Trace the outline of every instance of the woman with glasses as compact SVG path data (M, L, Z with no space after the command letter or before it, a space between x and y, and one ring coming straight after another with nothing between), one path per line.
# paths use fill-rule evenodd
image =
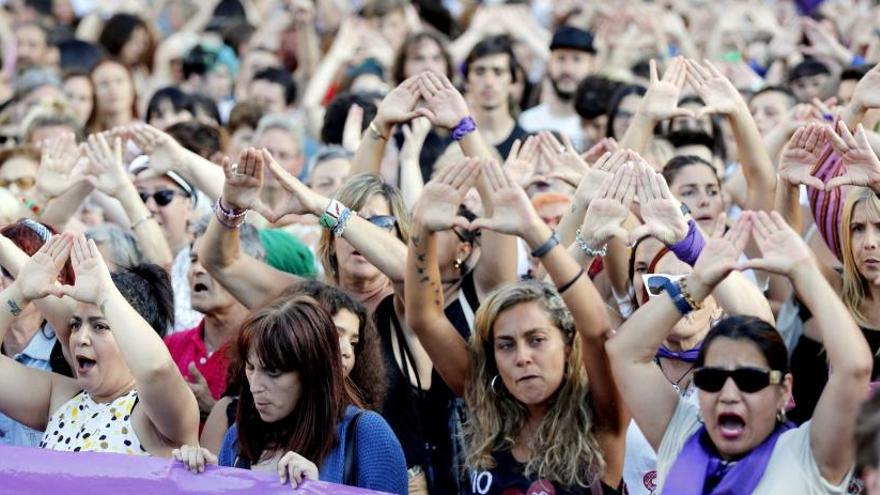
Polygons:
M779 493L846 493L853 463L853 437L858 409L866 395L872 364L871 354L853 319L819 270L808 247L777 213L748 212L722 238L719 231L704 246L691 274L677 282L664 282L664 296L653 298L622 325L606 345L616 381L629 384L620 390L639 427L658 454L657 492L681 494L738 493L772 494ZM695 363L694 384L699 390L698 405L688 402L667 385L667 379L654 362L655 353L676 322L700 308L705 299L733 270L758 269L789 278L805 305L816 315L833 371L813 419L796 429L786 422L785 411L792 393L786 345L770 323L754 317L732 316L721 320L706 336ZM763 255L738 265L737 260L751 234Z

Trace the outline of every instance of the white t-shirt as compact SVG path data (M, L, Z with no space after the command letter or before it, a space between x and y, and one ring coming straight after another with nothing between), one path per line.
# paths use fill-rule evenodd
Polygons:
M568 136L571 140L574 147L580 152L585 151L586 143L583 133L580 116L574 113L570 116L565 117L557 115L551 115L548 104L541 104L523 112L519 117L519 125L529 133L535 133L544 130L554 131Z
M852 471L836 486L829 483L822 477L810 446L810 421L799 427L782 433L777 441L772 452L764 475L753 492L754 495L798 494L803 495L845 495L852 476ZM700 428L701 424L698 418L699 407L685 400L680 400L661 443L657 458L657 493L662 493L663 485L674 462L689 438Z

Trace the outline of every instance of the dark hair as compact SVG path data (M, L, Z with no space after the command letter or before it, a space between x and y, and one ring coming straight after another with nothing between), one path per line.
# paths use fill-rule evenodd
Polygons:
M59 54L59 67L66 79L68 73L75 72L88 73L105 55L102 47L95 44L76 39L68 39L57 43Z
M150 99L147 107L145 120L149 123L152 119L159 111L160 105L166 101L170 103L175 112L189 111L194 117L195 113L192 98L186 93L174 86L167 86L157 90Z
M686 146L704 146L714 155L715 151L714 147L715 141L710 135L701 129L697 130L687 129L680 129L671 132L665 137L674 148L678 148Z
M825 74L830 75L830 71L827 65L814 59L808 58L798 64L790 70L787 76L787 81L790 83L802 78Z
M296 83L290 73L284 69L276 67L270 67L257 72L253 77L252 82L259 80L263 80L280 85L284 88L285 102L288 106L292 104L296 101L298 91Z
M407 2L404 0L367 0L359 12L359 16L369 19L383 17L398 11L402 11Z
M723 162L727 162L727 153L721 122L722 117L717 114L710 115L711 136L713 140L713 144L710 148L714 156L719 157ZM690 95L679 99L679 106L690 104L694 104L705 105L705 102L698 96L694 95Z
M335 96L326 109L320 135L322 144L342 144L342 137L344 125L350 108L353 104L359 105L363 110L363 119L362 132L366 129L377 113L377 101L383 97L378 93L350 92L344 92Z
M453 77L453 63L447 47L448 42L442 39L440 35L429 31L423 31L410 34L403 43L396 55L392 69L392 76L396 84L400 84L406 79L405 70L405 66L411 50L420 43L427 41L435 43L439 48L444 58L446 66L446 76L451 80Z
M574 95L574 106L575 110L580 117L587 120L591 120L608 114L609 107L608 104L620 84L602 76L591 75L583 79L578 85Z
M206 95L199 93L189 95L193 102L193 106L194 110L193 114L198 120L200 112L210 118L219 125L222 123L219 109L214 99Z
M160 266L149 263L144 263L121 269L111 274L114 284L126 300L149 324L160 336L164 337L169 328L173 328L174 322L174 312L173 291L168 273Z
M137 63L152 70L155 44L152 34L148 26L142 19L135 15L124 13L117 13L106 21L100 34L97 42L105 49L110 56L118 58L121 54L124 45L130 40L133 33L137 28L141 28L147 33L147 46Z
M314 300L303 296L291 297L279 297L266 306L253 312L243 324L237 340L237 353L239 361L245 364L252 350L263 368L280 372L298 372L301 391L299 398L290 416L273 423L264 423L256 410L253 397L248 386L243 383L240 389L239 404L236 421L241 457L255 464L266 450L294 451L319 465L337 442L336 425L343 415L346 400L343 384L341 358L336 329L329 314Z
M239 55L240 48L250 40L256 31L256 28L245 20L234 20L222 30L223 43L232 48L236 55Z
M388 385L384 361L382 360L379 336L374 326L373 321L365 306L345 292L338 288L316 280L307 280L286 288L280 297L293 297L300 295L311 297L333 317L343 310L348 310L358 318L358 328L359 342L354 347L355 363L345 383L351 400L360 407L380 412L385 398Z
M20 249L29 256L33 256L43 245L46 241L46 232L53 235L58 233L53 227L28 219L20 219L19 221L7 225L0 230L0 234L9 239ZM58 279L62 284L69 285L74 284L75 276L69 259L65 264L60 273ZM5 269L3 269L4 275L8 275Z
M138 101L138 97L133 75L130 69L123 63L117 59L109 58L105 58L100 60L94 65L89 73L89 79L91 80L93 88L94 102L91 114L87 122L86 127L86 132L100 132L108 129L104 128L104 123L99 113L99 107L97 95L97 87L94 81L94 75L101 66L108 64L114 64L120 66L126 71L132 90L132 102L131 111L134 118L139 115L137 105Z
M201 45L197 45L187 52L182 61L182 71L184 79L189 79L191 75L197 75L201 76L206 74L216 64L217 58L217 52L207 49Z
M194 120L174 124L165 131L186 149L204 158L209 159L215 152L223 150L223 137L220 131L217 127Z
M663 168L662 174L667 183L671 185L683 168L693 165L705 165L712 171L712 175L718 180L719 187L721 187L721 181L718 177L716 168L709 162L699 156L691 155L678 155L669 160Z
M614 124L621 105L624 99L628 96L633 95L644 96L646 89L644 86L632 84L624 84L617 87L609 100L607 113L608 117L606 132L606 137L611 137L619 140L624 136L614 136Z
M856 457L855 462L855 476L861 477L865 468L876 468L880 460L880 414L880 393L875 392L862 406L856 423L855 436Z
M512 48L512 39L507 35L499 35L485 38L476 45L473 48L468 55L463 66L463 71L464 79L467 80L469 73L470 66L478 60L489 56L498 55L508 55L509 68L512 82L518 81L517 72L519 64Z
M839 78L841 82L848 80L854 80L858 81L867 74L871 67L867 66L850 66L842 71Z
M760 95L767 93L780 93L784 95L788 98L789 107L794 106L797 102L797 98L795 94L788 88L781 86L767 86L756 92L751 96L750 100L752 100Z
M238 102L231 110L226 126L229 134L234 134L240 127L249 127L255 131L265 111L260 104L248 100Z
M704 366L706 355L714 340L721 337L736 340L748 340L756 345L766 360L771 370L777 370L785 374L789 372L789 366L788 351L784 341L774 326L762 319L751 316L736 315L723 318L710 330L704 340L695 364L697 368Z

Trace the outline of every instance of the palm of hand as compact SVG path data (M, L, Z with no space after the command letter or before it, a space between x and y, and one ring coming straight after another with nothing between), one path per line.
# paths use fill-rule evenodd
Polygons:
M47 295L49 288L53 283L61 267L56 267L51 257L47 253L38 252L32 256L29 260L22 268L17 281L21 292L25 299L30 300L39 299Z
M853 185L862 186L868 186L880 183L880 162L871 150L852 149L843 154L842 158L847 176L853 180Z
M437 231L446 230L452 227L451 221L456 215L461 199L456 189L449 185L438 183L429 183L425 188L419 201L417 212L421 222L424 227L432 231Z
M652 83L644 99L644 112L649 116L655 120L663 120L672 117L678 105L680 90L675 84L663 81Z
M622 223L628 216L628 209L623 204L616 200L603 198L593 199L586 214L582 231L589 245L597 245L605 242L611 237L613 232L617 231Z
M761 259L765 261L768 270L783 274L789 273L796 267L810 261L811 255L809 249L801 239L791 230L778 230L763 239L756 236L755 240L761 253Z
M731 242L723 238L714 238L707 241L694 267L694 272L699 273L704 283L710 286L714 286L731 271L740 253Z
M179 154L180 150L176 142L169 137L163 137L155 141L150 151L146 151L150 156L150 168L154 170L158 173L164 173L172 170L174 162L179 159Z
M492 216L493 230L503 233L514 235L521 234L525 229L525 222L530 216L532 207L524 191L518 187L501 189L495 192L492 197L494 210Z
M446 128L451 129L458 125L463 117L468 114L466 105L460 95L454 89L442 89L427 100L428 106L434 115L434 124Z
M687 222L682 214L679 206L675 200L669 199L655 199L642 206L641 211L642 217L645 225L649 227L652 236L660 240L665 244L672 244L680 240L686 235L688 228Z
M399 123L407 120L417 100L416 96L408 90L398 87L387 95L380 108L381 113L384 120L389 123Z
M97 259L89 259L84 261L75 267L76 279L73 291L72 297L77 300L85 303L98 304L101 295L104 291L109 274L105 265Z
M728 114L733 113L737 107L737 93L735 88L726 79L717 77L707 80L705 85L701 88L700 95L704 100L707 106L712 107L717 113Z
M64 193L71 185L69 180L70 170L62 160L58 159L48 161L43 161L38 170L37 183L39 189L47 193L52 197L56 197Z
M809 176L813 166L819 159L817 154L801 148L787 148L782 155L778 173L790 182L802 183L802 179Z
M256 202L259 197L261 188L261 184L259 178L244 175L243 176L228 178L224 184L223 195L224 201L237 208L244 209L249 208Z
M115 196L129 181L128 177L120 164L111 164L107 166L98 166L93 169L93 175L96 179L94 183L98 190L108 195Z
M526 160L509 160L504 164L504 169L508 176L517 184L521 186L525 185L534 173L534 164Z
M585 204L590 204L598 194L603 183L611 174L607 172L593 168L589 168L584 174L576 192L576 196Z
M867 73L860 81L856 89L856 93L854 97L864 106L870 108L876 108L880 107L880 72L872 70Z

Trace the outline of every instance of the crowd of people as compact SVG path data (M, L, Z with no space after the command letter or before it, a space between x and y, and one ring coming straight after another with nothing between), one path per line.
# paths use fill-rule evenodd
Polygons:
M880 494L880 291L880 64L880 6L869 0L617 0L603 3L565 0L227 0L127 1L15 0L0 9L0 446L167 457L198 476L211 464L273 473L294 488L310 479L402 494Z

